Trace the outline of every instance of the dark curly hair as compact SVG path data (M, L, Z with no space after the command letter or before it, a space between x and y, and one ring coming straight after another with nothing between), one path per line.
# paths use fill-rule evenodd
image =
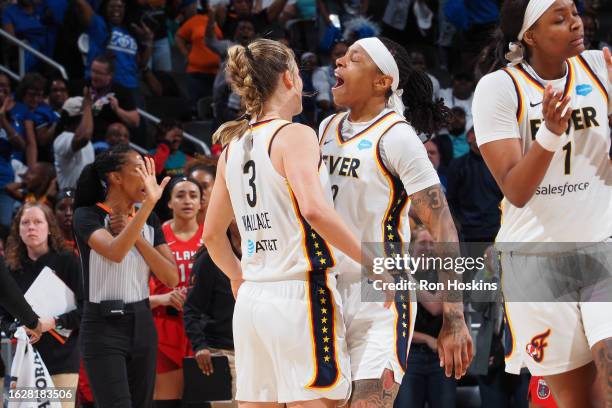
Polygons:
M25 203L19 210L13 220L8 238L5 245L6 263L11 271L18 271L22 269L22 262L27 259L27 248L20 235L20 224L24 211L30 208L39 208L43 213L48 224L49 234L48 240L49 250L55 253L60 253L66 250L65 243L63 236L56 219L51 209L46 204L32 203Z
M433 99L433 85L428 75L424 72L413 67L408 53L404 47L397 43L385 37L379 37L380 40L390 52L395 60L399 70L399 82L398 89L403 89L403 94L402 99L405 105L405 117L415 129L419 133L423 133L429 135L433 135L447 124L450 113L449 109L445 106L442 97L435 101ZM388 96L392 95L390 89Z

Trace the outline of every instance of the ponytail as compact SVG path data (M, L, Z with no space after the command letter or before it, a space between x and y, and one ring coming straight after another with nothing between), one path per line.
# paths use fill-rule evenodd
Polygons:
M249 128L249 123L251 116L255 118L262 114L265 101L274 93L280 77L285 71L290 70L295 58L293 51L280 42L267 39L258 39L245 46L237 45L229 47L226 68L226 72L233 91L241 97L241 102L245 108L245 114L239 119L222 124L213 135L213 142L219 142L224 146L233 140L242 137Z
M249 127L249 119L243 116L243 117L236 120L226 122L220 126L212 136L213 143L219 143L223 146L225 146L235 139L242 137Z
M529 0L506 0L501 7L499 28L494 33L490 44L484 48L479 57L477 64L477 70L484 74L495 71L509 64L505 56L509 49L509 44L516 41L521 30L525 14ZM528 48L524 45L524 49L528 52Z
M119 171L126 161L127 154L134 151L128 144L121 144L113 147L97 156L94 162L86 166L81 173L77 183L77 187L75 192L74 209L81 207L92 206L99 202L103 202L106 198L106 194L109 186L107 176L108 172Z
M442 98L433 101L433 85L428 75L424 71L413 69L407 80L404 89L403 98L406 109L405 114L406 118L418 133L423 133L432 136L441 128L447 125L450 114L450 110L444 103Z
M103 202L105 198L105 189L100 179L97 175L94 166L94 162L86 166L82 171L77 183L74 202L74 209L81 207L93 206L98 202Z

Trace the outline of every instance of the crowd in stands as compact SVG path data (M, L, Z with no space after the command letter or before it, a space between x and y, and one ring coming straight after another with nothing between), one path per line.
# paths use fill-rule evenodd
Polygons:
M72 222L73 193L82 170L108 148L132 142L155 160L157 176L186 177L199 183L201 203L196 222L202 224L215 175L215 158L222 149L211 142L211 134L221 123L241 116L241 98L230 89L223 70L228 48L261 37L282 41L294 49L304 83L303 112L296 120L317 129L322 119L339 110L332 98L335 62L357 38L383 35L407 47L413 66L427 72L434 86L434 98L442 98L452 112L448 125L436 135L424 135L426 150L440 177L463 242L493 242L499 226L501 192L483 161L475 141L471 108L474 89L483 72L477 57L490 41L499 18L500 0L23 0L0 1L1 29L65 67L68 78L30 52L23 53L24 75L20 76L19 49L9 42L1 40L0 103L0 242L6 265L19 279L18 283L25 292L44 263L65 272L65 281L79 294ZM204 368L209 354L233 349L229 308L234 308L229 285L203 249L194 267L193 293L178 300L185 315L186 332L193 348L189 351ZM436 337L441 325L440 309L421 306L408 365L414 371L405 377L396 406L455 406L457 381L445 378L437 362ZM486 331L488 349L478 349L473 377L479 385L483 406L526 406L526 380L503 374L503 333L499 308L475 311ZM598 50L612 43L612 30L606 17L612 16L612 6L601 0L576 0L585 25L585 46ZM52 376L80 371L77 346L58 346L51 336L44 336L37 346ZM49 238L45 245L20 233L25 221L44 224ZM60 326L78 336L79 317L76 312L48 323L47 331ZM172 219L169 192L155 210L162 223ZM0 310L0 329L9 337L16 326L10 315ZM416 227L412 238L418 248L433 240L426 230ZM211 157L203 157L205 152L186 133L211 146ZM91 395L79 380L82 402L91 401ZM162 120L156 124L141 113L148 112ZM486 273L492 277L497 267L490 265ZM221 318L222 324L210 328L213 320ZM515 398L516 405L497 405ZM214 297L215 290L227 298ZM236 231L227 232L236 240Z

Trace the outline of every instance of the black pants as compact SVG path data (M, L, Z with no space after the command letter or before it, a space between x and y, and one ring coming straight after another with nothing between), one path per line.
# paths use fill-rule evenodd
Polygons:
M101 316L98 305L91 303L85 303L80 330L81 350L86 370L97 408L148 408L152 407L156 368L157 346L157 335L148 300L128 305L125 316L108 318Z

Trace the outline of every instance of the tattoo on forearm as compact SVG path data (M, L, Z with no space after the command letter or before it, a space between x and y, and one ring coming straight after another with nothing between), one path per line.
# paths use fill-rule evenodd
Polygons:
M612 408L612 338L608 338L598 345L597 349L594 354L597 370L602 382L603 391L603 397L605 401L605 408Z
M439 257L443 259L448 257L455 258L460 256L460 252L456 229L445 197L439 184L425 189L412 195L411 202L416 215L427 228L434 238L437 243L434 248L434 256ZM447 287L447 281L461 281L461 275L452 270L440 268L438 271L438 280ZM445 302L462 302L462 295L460 291L446 291L443 295Z

